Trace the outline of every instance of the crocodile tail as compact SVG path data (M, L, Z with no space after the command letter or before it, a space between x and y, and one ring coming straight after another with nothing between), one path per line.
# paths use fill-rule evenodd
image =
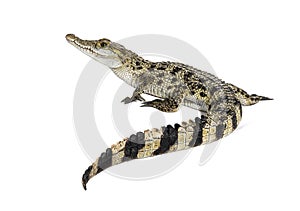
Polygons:
M227 84L234 93L235 97L240 101L243 106L248 106L253 105L261 101L269 100L273 100L273 99L268 97L256 95L257 94L251 94L251 95L247 93L247 92L240 88L232 84L228 83Z
M170 150L171 146L175 145L178 139L178 130L181 126L179 124L175 124L174 127L170 125L166 127L161 127L161 129L154 128L151 130L147 130L133 134L128 138L126 138L113 145L104 152L96 160L84 173L82 179L82 184L85 190L87 182L93 177L102 171L107 168L130 160L137 159L145 158L157 155L162 154Z
M197 146L210 143L216 141L229 134L236 128L241 118L241 106L238 106L232 113L228 115L227 119L217 125L210 121L209 117L202 115L201 118L197 117L193 120L173 125L175 126L168 125L159 129L155 128L134 134L113 145L104 152L97 159L84 173L82 179L82 185L86 191L86 185L89 180L96 175L107 168L130 160L150 157L166 153L188 149Z

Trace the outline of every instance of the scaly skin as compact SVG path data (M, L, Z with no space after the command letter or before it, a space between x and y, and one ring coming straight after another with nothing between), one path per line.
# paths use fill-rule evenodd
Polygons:
M201 120L198 116L193 120L172 126L170 125L157 129L156 128L135 134L113 145L104 152L85 172L82 179L83 188L86 189L87 182L94 176L109 167L133 159L139 159L176 151L182 150L216 141L233 132L237 127L242 117L242 105L252 105L263 100L270 100L270 98L256 95L250 95L243 90L231 84L226 83L215 76L206 72L184 64L172 62L154 62L148 61L122 46L107 39L93 40L83 40L72 34L67 34L66 38L68 42L89 56L107 66L120 78L136 89L131 97L127 97L121 101L127 104L136 101L142 101L142 107L152 107L164 112L176 112L181 105L187 106L202 112ZM146 102L141 94L146 94L161 98Z

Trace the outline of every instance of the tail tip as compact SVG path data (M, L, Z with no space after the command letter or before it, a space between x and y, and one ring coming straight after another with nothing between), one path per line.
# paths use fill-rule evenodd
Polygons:
M275 100L272 98L261 96L261 100L260 98L261 101L270 100Z
M82 181L82 185L85 191L87 190L86 183L87 182Z
M82 183L84 190L87 190L86 185L88 182L90 178L90 173L92 169L92 165L90 166L89 167L85 172L82 177Z

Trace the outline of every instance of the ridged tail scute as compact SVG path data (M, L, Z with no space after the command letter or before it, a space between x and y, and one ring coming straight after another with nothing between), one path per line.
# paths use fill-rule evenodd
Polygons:
M160 144L159 148L153 152L153 155L157 155L165 153L169 150L171 146L173 146L178 139L178 130L180 126L179 124L175 124L173 128L171 125L169 125L164 129L163 134L161 137Z
M201 119L198 117L195 118L195 128L193 137L193 141L189 143L190 148L191 147L195 147L201 145L203 143L202 136L202 130L205 125L207 122L207 117L203 115L202 114Z
M140 149L141 149L145 146L144 133L140 132L136 133L138 134L132 134L126 142L125 145L123 161L126 161L130 159L134 159L137 158L138 153Z

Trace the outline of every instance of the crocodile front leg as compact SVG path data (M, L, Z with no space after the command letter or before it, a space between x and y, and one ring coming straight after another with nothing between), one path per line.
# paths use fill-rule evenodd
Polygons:
M139 76L139 77L136 81L137 87L134 91L131 97L125 97L121 102L125 103L123 104L128 104L137 101L145 101L145 100L142 96L141 98L141 94L145 93L145 89L146 91L154 80L154 76L147 72Z
M145 101L145 99L140 95L144 92L143 91L142 87L139 87L135 89L131 97L127 97L122 100L121 102L125 103L123 104L128 104L134 102L138 100L139 101Z

